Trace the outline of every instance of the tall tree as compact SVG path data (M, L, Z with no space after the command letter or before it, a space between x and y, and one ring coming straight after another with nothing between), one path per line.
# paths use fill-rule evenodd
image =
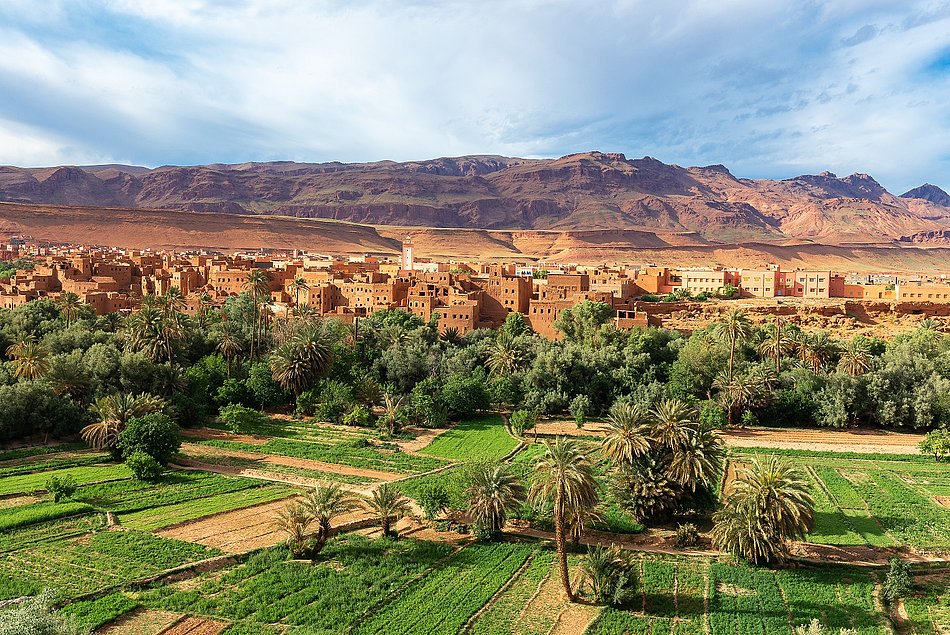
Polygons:
M15 377L19 379L33 380L38 379L47 373L50 368L50 358L48 350L31 335L21 339L7 348L7 354L12 360Z
M677 399L663 399L656 405L651 413L652 417L651 436L657 444L670 449L674 449L685 442L696 429L698 424L695 420L695 409L688 404Z
M797 340L797 345L800 361L812 369L816 374L821 372L826 365L839 351L839 347L836 341L830 337L828 333L824 331L813 333L805 333Z
M304 291L309 291L310 286L302 276L296 276L289 285L294 294L294 303L295 307L300 305L300 293Z
M67 328L75 320L79 313L83 304L78 295L72 292L65 292L59 296L57 303L66 323Z
M145 393L134 395L126 393L116 393L99 399L90 407L90 411L97 420L95 423L88 425L81 430L81 437L96 450L114 449L119 436L130 419L151 413L161 411L165 406L165 402L161 398Z
M265 270L255 268L249 272L245 280L244 286L251 298L253 306L253 323L251 331L250 346L250 357L252 361L255 359L255 345L259 348L260 344L260 340L262 316L261 305L263 298L269 296L269 277Z
M728 381L731 382L734 375L734 365L737 348L739 344L748 339L752 331L752 326L746 313L740 309L734 309L729 311L722 320L714 325L715 333L729 346Z
M635 459L650 450L648 421L649 413L638 404L633 404L626 402L617 402L611 407L607 422L607 432L602 443L602 453L610 460L620 464L632 464Z
M309 491L305 503L310 515L318 525L318 532L314 549L314 554L319 553L330 536L332 529L331 522L337 518L353 511L358 507L359 499L351 493L344 490L337 484L319 486Z
M408 514L410 510L410 501L396 487L388 483L383 483L375 489L365 501L368 507L380 520L383 536L397 537L398 535L394 528L394 523Z
M762 357L774 360L776 374L781 373L781 362L783 357L793 352L795 348L795 343L793 338L789 334L789 329L784 325L780 316L776 316L775 321L766 328L766 336L760 343L758 349L759 353Z
M575 594L571 587L567 563L566 540L567 521L571 518L581 518L598 504L598 487L587 457L575 441L559 437L553 443L545 440L545 450L535 466L529 497L538 506L549 502L553 507L556 546L558 555L561 581L570 601L575 601Z
M870 344L867 340L861 337L855 337L845 342L841 349L841 353L838 364L838 370L852 376L859 376L865 374L870 370L872 363L872 356Z
M297 327L294 333L273 351L270 358L270 366L274 380L296 397L317 379L329 373L333 364L338 334L326 320L312 320Z

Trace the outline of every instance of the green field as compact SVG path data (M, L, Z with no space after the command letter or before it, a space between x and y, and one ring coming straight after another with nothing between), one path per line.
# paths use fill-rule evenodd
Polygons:
M478 460L498 460L510 453L518 445L518 441L508 433L500 417L493 415L488 415L465 421L441 434L420 452L441 458L459 461Z
M927 457L888 455L863 458L797 451L788 455L788 460L800 466L811 482L816 506L816 527L809 537L812 542L835 545L867 545L883 547L904 545L927 551L950 551L950 509L938 503L936 497L950 493L950 464L935 462ZM749 450L733 451L740 462L751 455Z

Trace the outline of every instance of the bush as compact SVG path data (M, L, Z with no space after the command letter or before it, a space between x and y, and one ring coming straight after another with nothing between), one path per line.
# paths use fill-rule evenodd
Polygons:
M140 452L147 454L164 467L181 446L180 427L170 418L161 412L155 412L139 417L135 417L129 420L124 430L120 433L117 445L125 459L134 454Z
M726 410L719 405L713 402L707 402L701 409L699 417L699 421L702 426L707 429L723 429L727 427L728 421Z
M677 527L675 539L675 546L679 548L694 547L699 543L699 532L695 524L689 523L679 524Z
M0 635L21 635L25 634L46 635L87 635L91 632L90 628L82 626L74 616L63 616L56 612L54 604L55 600L55 594L51 589L47 589L41 595L30 598L19 604L0 612Z
M525 431L535 426L537 419L537 412L526 410L516 410L509 416L509 428L518 436L523 436Z
M77 484L75 480L71 475L68 474L62 477L55 475L51 476L46 482L46 490L52 496L55 503L58 503L65 499L71 499L77 488Z
M355 403L352 389L347 385L341 382L333 380L323 382L319 396L319 404L314 413L315 418L321 421L327 422L340 423L345 413L349 411Z
M451 417L461 419L471 418L478 410L484 409L489 405L486 387L487 377L483 369L480 368L470 375L454 375L447 380L441 391L441 400L447 408Z
M318 390L311 388L300 393L297 398L295 412L297 416L312 416L316 413L320 403L320 396Z
M448 412L445 404L441 401L439 384L435 378L428 378L415 386L410 394L407 409L410 418L414 423L425 427L436 428L446 427L448 420Z
M226 379L218 389L215 396L215 403L220 407L226 406L231 404L250 405L254 404L254 397L244 382L234 379Z
M432 520L449 506L450 500L449 494L447 488L442 483L433 483L424 486L418 494L418 503L422 508L427 519Z
M934 455L935 461L939 461L943 458L950 456L950 430L944 429L930 431L919 445L919 447L922 453Z
M890 568L887 574L883 587L883 597L887 602L892 604L901 598L905 597L909 591L912 583L910 571L910 565L896 557L890 559Z
M758 425L758 419L754 413L748 410L743 412L741 419L741 427L752 427Z
M372 413L368 407L362 403L358 403L349 410L343 417L343 422L345 425L356 426L368 426L370 422Z
M573 417L578 428L582 429L587 420L587 416L591 407L591 400L585 395L578 395L570 402L569 411Z
M268 422L267 416L257 410L238 404L234 404L221 408L218 419L231 433L252 433L257 431Z
M131 470L136 479L143 481L155 481L159 479L163 470L161 464L148 454L142 451L135 451L128 456L125 461L126 466Z

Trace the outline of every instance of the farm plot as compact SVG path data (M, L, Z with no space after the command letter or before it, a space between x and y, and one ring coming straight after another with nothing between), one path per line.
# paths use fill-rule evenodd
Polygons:
M0 599L38 593L47 587L53 587L65 598L72 598L89 592L124 584L182 564L207 558L220 552L200 545L166 539L143 532L123 531L119 532L103 532L60 541L42 543L26 548L0 554Z
M905 625L910 627L910 631L915 635L943 635L950 631L950 572L944 571L934 573L916 575L912 591L904 601L904 607L907 617Z
M143 594L141 600L147 606L184 613L227 619L236 622L231 632L256 633L269 632L267 625L298 626L309 632L334 633L345 632L362 621L367 613L391 596L399 596L407 586L453 553L452 547L444 543L409 540L368 539L355 533L331 539L316 564L288 561L285 549L271 549L254 555L246 563L217 576L203 575L198 585L187 589L178 589L171 585L160 586Z
M393 635L419 633L454 635L518 570L535 549L530 545L501 543L486 545L477 544L465 548L443 566L399 595L368 619L363 620L353 632L359 634L382 634Z
M878 547L902 545L921 550L950 551L950 509L939 503L941 493L950 489L950 464L936 464L925 457L873 456L863 459L860 455L836 456L798 451L788 458L809 475L816 504L816 527L809 536L810 542L833 545L867 545Z
M885 618L874 604L872 579L867 573L848 569L791 570L777 571L708 560L685 560L643 557L635 596L626 609L606 608L587 632L591 635L626 635L658 633L671 633L675 635L726 634L794 634L794 628L815 618L832 628L852 628L862 635L882 635L889 632Z
M440 435L419 452L433 456L453 460L497 460L507 455L518 445L518 441L508 434L500 417L492 415L469 420L461 423Z
M123 465L96 465L92 466L82 466L9 476L0 479L0 496L28 493L45 490L47 480L54 476L60 478L71 477L79 484L97 483L112 480L127 479L131 477L131 472Z
M554 554L550 551L540 551L532 556L529 564L505 591L496 598L493 604L484 611L473 624L470 633L474 635L507 635L513 633L527 632L530 625L540 625L545 634L551 625L541 619L536 610L529 613L527 609L539 592L541 586L551 574L554 562Z
M130 528L150 531L219 513L243 508L285 498L292 495L296 490L280 484L269 484L182 502L119 515L119 520L122 525Z

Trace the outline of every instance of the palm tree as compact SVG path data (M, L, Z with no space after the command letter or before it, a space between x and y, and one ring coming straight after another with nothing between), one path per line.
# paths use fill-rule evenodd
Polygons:
M708 428L698 428L693 430L685 441L674 448L668 467L668 473L671 479L684 487L688 487L695 492L698 485L714 483L721 472L726 454L726 448L721 436L715 430Z
M40 378L48 372L50 367L50 358L48 350L31 335L21 339L7 348L7 355L13 360L14 376L19 379L34 380Z
M289 286L294 292L294 306L300 306L299 296L302 291L309 291L310 286L302 276L297 276L292 281Z
M85 426L80 433L83 439L95 449L100 450L114 448L120 434L129 420L153 412L161 411L165 406L164 400L159 397L145 393L134 395L126 393L116 393L99 399L90 408L90 412L98 419L95 423Z
M511 335L506 332L502 332L497 336L489 354L486 365L493 377L510 376L521 370L527 362L527 352L523 340Z
M366 503L368 507L380 520L383 535L395 538L399 536L393 526L395 522L407 515L410 511L410 501L396 487L388 483L383 483L366 498Z
M186 302L183 293L179 287L171 286L160 299L160 304L166 316L170 317L176 313L182 312L186 306Z
M663 399L655 407L652 412L651 436L657 444L673 449L686 441L698 425L695 420L695 409L684 402L676 399Z
M115 311L99 317L96 322L96 328L105 331L113 333L118 332L121 328L123 324L123 316Z
M51 387L54 393L61 396L67 396L74 400L79 400L86 392L91 384L92 379L75 356L58 356L50 359L50 366L45 375L45 380Z
M144 353L155 362L166 360L169 364L173 363L175 346L185 338L187 334L181 313L175 312L170 312L151 304L147 305L143 304L139 311L129 316L125 321L124 328L128 345L131 350Z
M607 423L607 433L602 442L602 452L607 459L619 464L632 464L635 459L648 451L650 447L647 425L649 418L648 414L639 404L635 405L627 402L615 402L610 411Z
M211 312L211 310L214 306L213 299L209 293L203 291L198 298L199 304L197 315L198 324L202 329L206 327L208 316Z
M227 377L231 378L232 362L244 352L244 345L243 338L239 329L234 326L232 322L227 322L219 333L216 348L224 357L227 363Z
M598 486L587 457L574 441L559 437L553 442L545 441L545 451L535 466L533 480L528 497L539 506L549 503L553 505L556 547L559 559L561 581L570 601L575 601L575 594L571 588L568 570L566 548L566 523L569 518L580 518L589 510L594 509L598 501Z
M261 320L261 311L260 309L262 297L269 294L269 280L267 272L262 269L253 269L246 277L244 286L250 295L253 304L254 316L254 323L252 327L250 342L250 356L253 361L255 355L255 343L260 344Z
M713 382L713 387L719 391L718 397L720 404L727 410L727 426L732 427L735 414L742 412L753 399L756 389L749 376L739 375L729 378L726 374L721 372Z
M274 521L276 527L288 535L288 541L292 554L296 559L303 555L307 531L314 519L306 504L302 502L287 503L284 509L279 512Z
M714 325L714 332L729 345L728 379L731 382L734 372L734 363L737 345L749 337L752 331L752 325L748 318L746 313L739 309L733 309L727 313L723 320Z
M525 500L526 491L519 476L511 471L510 467L502 462L479 466L472 475L472 481L466 492L468 498L469 512L475 521L485 527L492 535L504 529L508 511Z
M870 370L872 363L872 357L870 343L865 338L859 337L855 337L845 342L841 349L841 355L838 364L838 370L852 376L859 376L864 374Z
M781 372L781 363L782 357L794 351L795 347L794 339L787 334L787 329L783 327L781 317L777 316L773 324L767 327L767 337L759 344L758 351L763 358L773 359L775 362L775 371L777 375Z
M82 307L82 303L78 295L72 292L64 292L58 299L58 303L60 311L64 317L67 328L78 315Z
M403 410L404 396L396 397L388 392L383 394L383 403L384 413L379 419L379 425L383 427L387 433L391 436L398 434L401 429L403 420Z
M344 490L337 484L318 486L308 493L305 503L308 511L313 520L318 523L317 541L313 551L314 555L320 552L330 536L331 530L331 522L335 519L356 509L359 503L359 499L350 493Z
M829 336L827 332L822 331L815 333L807 333L802 335L797 342L798 346L799 358L802 362L810 367L816 374L821 372L826 363L838 352L839 348L837 343Z
M631 552L625 551L614 544L609 547L598 545L588 549L588 555L581 564L581 575L584 586L588 588L594 601L599 604L621 604L626 598L629 586L632 581L628 573L634 564Z
M718 548L745 558L755 564L782 561L787 551L787 541L794 538L802 539L814 524L814 503L809 492L808 481L800 469L773 454L763 461L757 456L748 467L740 469L738 476L721 509L714 514L713 540Z
M327 374L331 370L335 354L334 347L336 335L328 322L321 320L307 322L271 353L270 366L274 380L297 396L317 379Z
M942 326L941 322L938 318L930 317L926 317L920 321L918 326L920 329L934 331L940 331Z
M458 329L454 327L448 327L440 335L440 340L451 346L458 347L463 343L463 339Z

